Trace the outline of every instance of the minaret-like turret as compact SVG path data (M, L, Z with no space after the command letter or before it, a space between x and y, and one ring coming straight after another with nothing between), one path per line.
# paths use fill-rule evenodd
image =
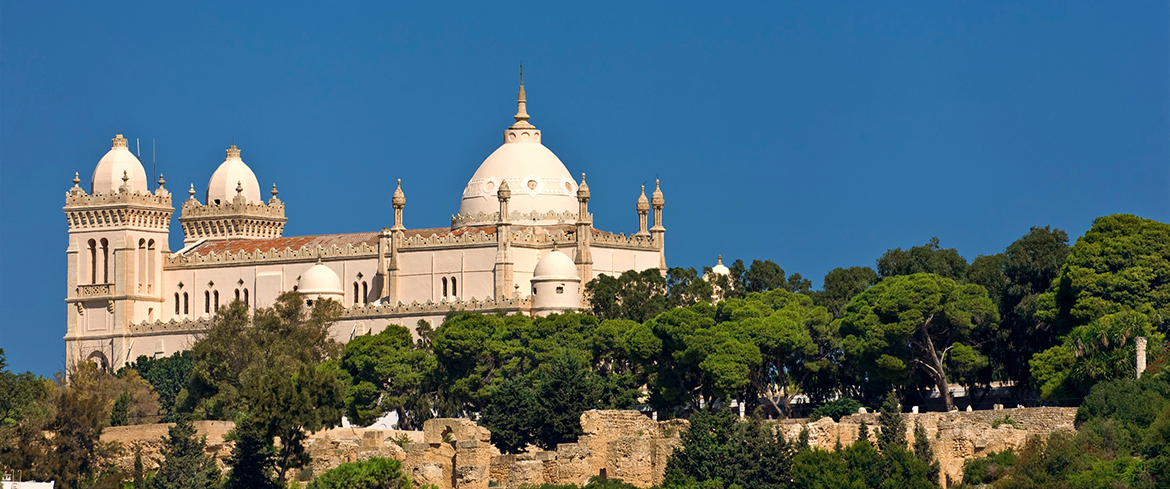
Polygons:
M385 265L384 280L382 288L382 296L386 298L388 304L394 305L400 302L399 276L400 264L399 250L403 244L405 231L404 220L404 209L406 202L405 196L401 185L401 179L397 179L397 187L392 196L392 205L394 212L394 222L393 227L383 230L380 236L380 247L384 247L380 254L380 259L387 259L385 251L388 251L388 259Z
M636 204L636 209L639 220L639 230L634 236L639 236L650 237L650 233L648 229L648 216L650 209L650 203L645 194L645 186L641 185L641 193Z
M576 237L577 247L575 261L579 278L586 283L593 278L593 261L591 253L592 239L592 219L588 211L588 204L590 197L590 191L585 179L585 174L583 173L577 192L577 197L579 204L579 213L576 226Z
M660 182L656 178L656 186L651 199L651 203L654 214L654 225L650 231L659 250L660 256L659 270L665 277L667 270L665 256L664 237L666 229L663 225L663 216L662 212L665 202L663 194L660 188Z
M496 230L498 243L494 272L495 300L501 300L508 297L512 291L512 287L514 267L510 243L511 237L508 210L508 203L512 196L510 189L506 181L500 183L497 193L499 204L499 219Z

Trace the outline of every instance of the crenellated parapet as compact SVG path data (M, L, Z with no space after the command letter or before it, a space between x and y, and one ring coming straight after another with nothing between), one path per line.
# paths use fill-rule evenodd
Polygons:
M531 298L509 298L480 300L475 298L468 300L455 299L446 301L428 301L421 303L415 301L409 304L399 303L392 304L386 303L372 303L364 305L356 305L346 309L341 318L356 319L434 314L444 314L450 312L487 312L499 310L508 311L527 310L531 308Z
M416 247L433 247L472 244L493 244L497 242L496 233L490 233L483 231L479 231L474 233L436 233L428 235L416 235L403 238L401 245L402 249Z
M573 225L578 221L579 213L569 211L561 212L550 210L546 212L533 211L525 213L517 211L509 212L508 221L514 225L539 224L543 225L556 224L564 224ZM499 221L499 212L488 213L478 212L474 214L459 214L452 216L451 223L452 229L460 228L475 225L493 224ZM589 220L592 221L592 215L589 215Z
M153 321L145 321L130 324L129 330L132 335L140 335L156 333L195 333L204 332L210 329L213 323L212 319L204 317L195 319L187 318L164 321L159 320Z
M652 235L641 235L637 234L628 236L623 233L617 234L594 229L592 240L592 244L611 245L632 248L650 250L658 250L658 244Z
M274 185L271 198L264 204L251 203L243 195L243 186L238 186L236 196L229 202L202 204L194 197L195 191L192 185L189 199L183 203L182 212L179 221L184 233L185 243L189 244L204 239L268 239L281 237L286 220L284 205L275 195L278 193Z
M75 186L66 195L66 203L63 209L66 215L70 231L79 231L113 227L126 227L167 231L173 210L170 193L163 188L159 188L155 193L142 193L138 191L130 191L125 185L116 192L88 194L76 184L80 180L75 179Z
M564 245L576 243L576 238L575 233L565 229L559 229L550 230L546 228L530 227L522 228L511 233L511 243L516 244L550 245L555 244Z
M378 251L377 246L362 243L357 246L350 244L343 246L290 248L262 250L258 249L252 252L244 251L219 253L215 252L201 253L176 254L167 258L165 263L166 267L171 268L250 262L269 262L314 261L320 259L333 259L359 257L374 257Z

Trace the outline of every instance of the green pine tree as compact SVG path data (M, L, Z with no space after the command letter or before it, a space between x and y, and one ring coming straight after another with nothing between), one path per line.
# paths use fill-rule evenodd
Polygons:
M221 475L213 456L204 453L206 437L198 437L193 423L188 419L181 419L173 426L169 428L168 437L162 452L165 457L156 473L151 485L156 488L175 489L213 489L221 486Z
M933 481L937 481L941 470L940 463L935 459L928 435L925 429L919 420L915 420L914 439L913 450L918 459L924 463L930 466L929 478Z
M897 446L903 448L907 448L906 427L901 415L901 407L895 391L891 390L886 396L879 413L879 422L881 429L877 436L878 448L884 452L891 446Z
M250 420L244 420L229 434L229 441L235 442L231 455L227 462L232 468L225 485L225 489L276 489L281 488L274 477L275 456L276 450L271 437L264 433L260 425Z
M129 404L131 400L131 397L128 392L123 391L116 400L113 407L110 418L110 426L125 426L129 424Z

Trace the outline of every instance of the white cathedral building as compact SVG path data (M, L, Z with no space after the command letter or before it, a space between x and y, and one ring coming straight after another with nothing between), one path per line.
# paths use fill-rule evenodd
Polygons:
M309 304L324 297L341 302L347 308L330 332L340 342L396 324L413 330L420 318L437 327L450 311L471 311L541 315L584 308L583 285L601 274L618 275L627 270L666 269L662 215L664 199L658 184L649 200L644 191L636 203L640 230L629 236L597 230L588 209L590 193L583 176L578 183L557 156L542 144L542 132L527 121L524 87L521 83L515 122L503 132L503 144L486 158L471 177L448 227L413 229L404 227L405 197L400 180L392 198L393 225L372 232L284 237L285 209L273 183L270 199L264 200L258 180L234 144L212 175L201 203L192 184L178 220L185 236L182 249L172 252L167 241L174 206L160 174L156 191L150 192L146 171L119 134L95 168L88 194L76 175L63 207L69 224L66 363L89 360L116 369L141 355L164 356L189 348L219 308L238 298L253 310L272 305L281 293L292 290L302 292ZM648 214L653 210L653 227L649 227Z

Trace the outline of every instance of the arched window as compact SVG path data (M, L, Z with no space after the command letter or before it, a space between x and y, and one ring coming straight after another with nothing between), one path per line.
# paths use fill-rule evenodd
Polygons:
M214 305L214 312L218 312L219 306L219 295L217 290L213 291Z
M109 244L107 238L102 238L100 244L101 244L102 254L103 282L101 283L110 283L109 276Z
M89 266L91 274L91 279L90 284L97 284L97 277L98 260L97 253L97 242L93 239L88 240L89 262Z
M188 315L189 313L189 298L188 293L184 292L183 295L183 315Z
M152 292L155 279L157 263L156 264L157 256L154 252L155 250L155 241L152 239L147 242L147 249L148 253L147 260L147 272L146 289L148 293Z
M177 317L180 313L180 297L179 293L175 293L174 295L175 303L175 314Z
M250 305L249 298L249 292L247 288L246 287L243 291L243 299L244 303L246 306Z
M359 286L358 282L355 281L353 284L353 305L357 305L359 301Z
M368 283L364 281L363 281L361 285L362 285L361 290L362 288L362 303L364 304L368 303Z
M205 291L205 314L210 314L211 312L211 300L210 291Z
M145 290L145 286L147 274L146 270L147 266L146 262L147 258L147 247L145 239L139 239L137 252L138 256L138 269L136 274L137 278L137 288L138 292L142 292Z
M459 297L456 278L455 277L451 277L450 281L451 285L451 295L454 297Z
M446 298L447 296L448 298L448 284L447 279L448 278L444 277L440 280L442 281L442 297Z
M241 299L241 293L239 288L235 289L235 301L240 301Z

